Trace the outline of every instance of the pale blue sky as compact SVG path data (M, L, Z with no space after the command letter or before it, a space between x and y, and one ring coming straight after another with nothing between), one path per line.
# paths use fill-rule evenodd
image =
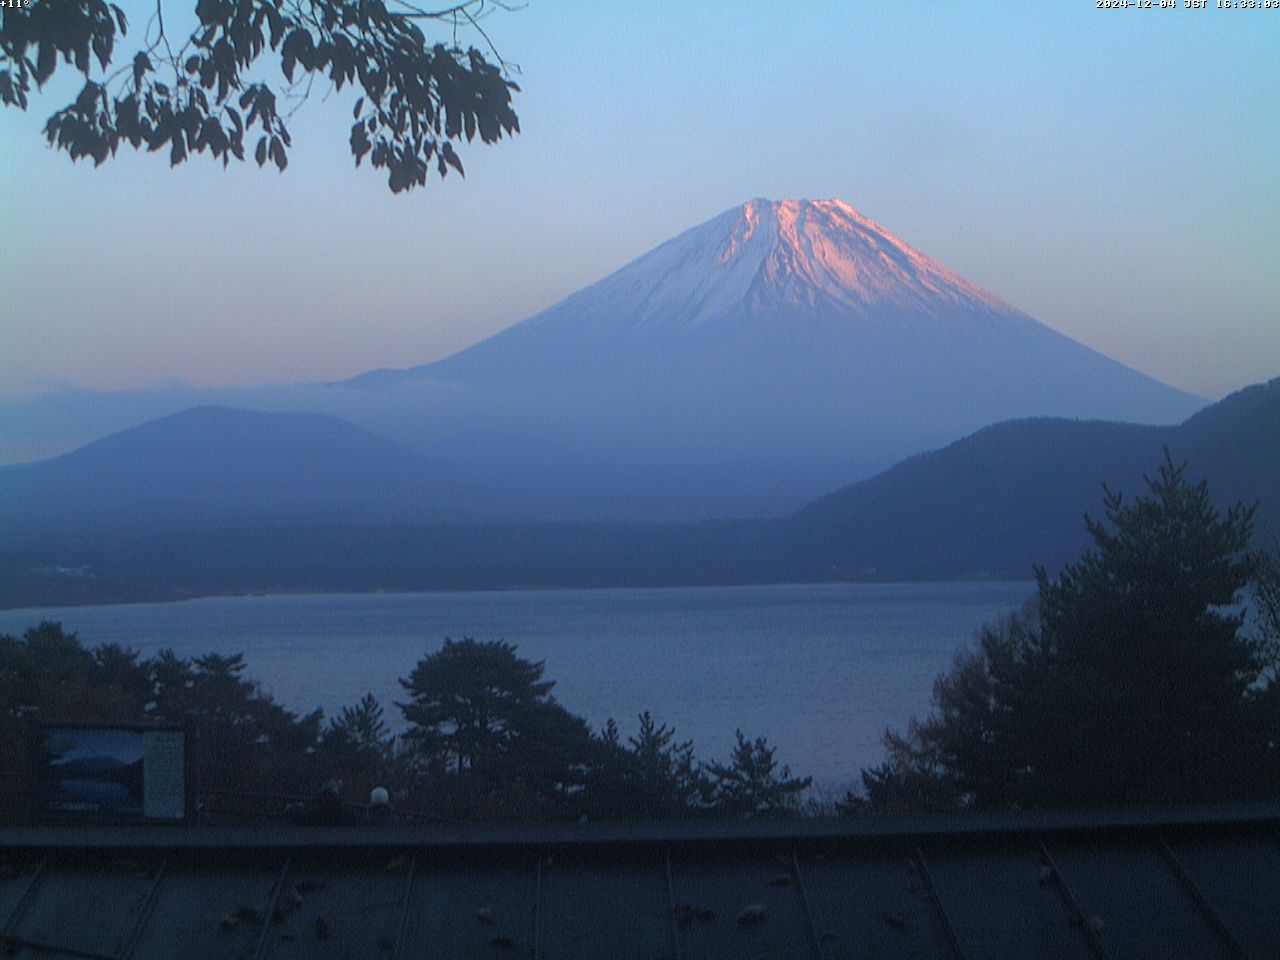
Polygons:
M556 301L680 231L751 197L842 197L908 241L1051 326L1152 375L1212 398L1280 371L1280 10L1098 10L1092 0L1011 4L598 2L532 1L485 23L502 54L522 67L516 106L525 133L511 142L463 150L468 175L393 198L379 174L353 170L346 143L351 97L315 95L293 120L294 148L287 174L197 159L172 171L163 155L122 154L98 170L48 150L37 134L58 96L36 97L28 115L0 109L0 213L8 229L0 269L0 392L12 395L60 382L129 388L177 378L199 384L340 378L374 367L411 365L446 355Z

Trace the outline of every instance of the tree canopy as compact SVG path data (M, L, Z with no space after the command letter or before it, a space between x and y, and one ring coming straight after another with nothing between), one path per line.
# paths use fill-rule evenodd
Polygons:
M210 822L285 815L325 824L351 819L353 811L340 804L364 805L375 787L387 789L404 815L470 819L616 819L775 815L796 812L809 780L792 778L763 737L751 740L741 735L728 764L696 761L692 746L646 712L641 714L638 733L624 744L612 720L600 735L549 695L554 683L543 678L544 665L519 658L514 646L503 641L447 640L401 681L411 700L400 706L410 727L396 731L372 693L341 709L326 725L319 709L301 717L285 709L246 676L243 656L211 654L186 660L165 649L149 659L115 644L89 649L57 623L44 622L15 637L0 634L0 770L24 770L31 720L181 723L188 734L190 784L198 816ZM0 820L23 815L22 791L0 792Z
M43 622L17 637L0 635L0 769L20 770L24 746L24 717L34 717L75 722L168 721L186 726L191 752L200 759L190 767L190 788L202 801L219 792L256 791L265 794L291 792L310 782L311 754L321 724L320 710L300 717L280 706L244 674L243 656L210 654L189 660L165 651L145 660L136 652L112 644L86 650L75 633L65 633L59 623Z
M27 110L33 85L41 88L64 64L85 77L76 99L49 116L44 132L49 143L75 160L86 156L98 166L116 153L121 143L151 152L167 148L172 166L206 150L214 159L244 161L250 151L260 167L269 162L284 171L292 141L287 122L318 80L340 90L349 84L358 88L349 143L357 167L367 155L372 167L385 170L393 193L424 185L433 166L442 178L451 169L464 173L455 145L476 138L487 144L520 131L510 96L519 89L490 42L488 54L455 43L459 26L472 28L489 43L479 20L492 8L506 8L499 0L470 0L429 12L411 3L374 0L195 0L196 27L187 37L171 37L166 31L163 0L158 0L141 45L128 54L119 49L131 26L120 6L101 0L35 0L22 5L0 4L0 103ZM430 42L418 23L427 19L452 26L453 43ZM268 60L279 65L279 75L260 69Z
M649 711L640 714L637 734L623 742L616 723L610 718L600 735L597 765L590 785L593 806L599 811L626 811L628 815L642 819L680 818L689 816L703 804L709 792L709 784L704 771L695 759L692 740L676 741L674 729L656 720Z
M1253 508L1239 503L1220 514L1205 483L1192 483L1167 455L1156 476L1146 478L1147 492L1130 502L1106 490L1104 522L1085 518L1094 546L1052 578L1038 569L1038 600L1025 611L982 633L978 651L959 654L954 669L935 683L932 716L912 723L905 735L886 734L887 762L863 774L869 800L876 807L1018 806L1195 801L1261 796L1273 788L1276 746L1275 646L1247 628L1241 602L1260 568L1249 548Z
M780 767L775 759L775 751L763 737L751 739L738 730L735 734L736 742L729 765L715 762L706 765L711 781L710 805L722 813L739 816L767 815L774 816L795 812L800 797L811 785L811 777L793 778L789 766Z
M446 639L441 649L421 660L407 679L400 680L412 700L399 706L411 725L407 735L437 766L458 773L493 773L521 736L521 726L533 716L537 707L555 702L548 697L555 682L542 679L545 665L520 659L514 646L502 641L478 642L468 637L458 641Z
M624 744L614 721L609 721L600 735L593 734L585 721L566 710L550 694L554 682L543 679L544 663L522 660L509 642L446 639L441 649L421 659L409 677L400 681L412 700L398 705L411 725L404 737L414 760L426 773L422 781L432 807L504 816L581 814L609 818L676 818L698 816L770 816L796 812L811 779L792 777L789 769L776 763L774 749L763 736L752 740L737 732L737 744L728 763L696 761L691 741L675 741L675 731L645 712L640 715L638 733Z

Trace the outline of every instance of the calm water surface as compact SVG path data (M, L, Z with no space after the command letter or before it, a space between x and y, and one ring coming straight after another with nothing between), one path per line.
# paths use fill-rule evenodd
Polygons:
M560 703L598 726L613 716L625 736L635 732L637 714L647 708L693 744L700 759L727 759L736 727L776 744L780 760L830 790L855 781L861 768L881 760L880 735L927 711L933 678L949 667L956 650L973 640L979 627L1022 605L1035 591L1031 582L810 585L758 587L283 596L210 598L171 603L0 611L0 632L15 634L41 619L59 620L90 646L113 641L150 654L168 646L181 656L244 652L250 675L288 707L302 712L321 706L328 715L372 691L397 719L393 702L405 698L397 681L447 637L510 640L524 658L543 661Z

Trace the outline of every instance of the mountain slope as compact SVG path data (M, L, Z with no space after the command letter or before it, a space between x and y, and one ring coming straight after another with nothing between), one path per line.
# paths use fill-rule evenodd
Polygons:
M459 417L492 415L509 429L545 433L553 423L556 438L625 496L639 489L810 495L1000 420L1033 416L1063 416L1175 424L1202 406L1203 401L1159 383L1051 330L923 254L841 201L753 201L685 232L562 302L468 349L430 365L369 373L343 386L381 392L417 383L449 390Z
M790 524L797 554L835 571L839 577L888 577L1025 576L1037 563L1054 570L1089 545L1082 516L1102 517L1102 484L1129 495L1143 491L1142 475L1154 475L1167 449L1176 462L1187 461L1192 479L1207 479L1218 504L1259 501L1256 525L1259 546L1280 535L1280 382L1280 378L1239 391L1172 428L1058 420L1027 420L996 424L945 448L909 459L883 473L819 499L796 514Z
M0 469L0 517L36 519L118 517L152 522L181 518L228 519L280 519L340 515L353 517L395 510L429 511L433 494L457 497L456 485L429 469L423 460L398 445L334 417L318 414L274 413L209 406L190 409L124 430L51 460Z

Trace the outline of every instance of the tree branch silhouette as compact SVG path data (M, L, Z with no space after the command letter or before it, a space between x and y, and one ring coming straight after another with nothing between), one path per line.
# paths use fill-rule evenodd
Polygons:
M310 96L315 79L328 80L334 89L359 87L348 144L357 167L367 157L372 167L385 170L393 193L424 185L433 166L439 176L464 172L456 146L476 139L488 144L519 132L519 120L511 105L518 67L503 59L479 21L492 11L517 9L497 0L470 0L433 12L406 2L388 4L377 0L196 0L197 26L176 51L170 41L160 0L138 50L122 59L117 41L128 35L128 21L121 7L103 0L36 1L28 6L0 9L0 104L27 110L33 89L41 89L63 65L73 67L86 81L74 101L50 115L43 132L49 143L75 160L87 158L100 166L124 144L149 151L168 150L171 166L204 152L226 164L247 159L251 141L254 162L286 170L292 139L287 122ZM453 42L429 44L419 20L452 24ZM456 40L460 25L474 29L488 48L488 56L472 46L464 50ZM278 78L263 67L268 63L279 67ZM281 110L281 102L293 100L293 109Z

